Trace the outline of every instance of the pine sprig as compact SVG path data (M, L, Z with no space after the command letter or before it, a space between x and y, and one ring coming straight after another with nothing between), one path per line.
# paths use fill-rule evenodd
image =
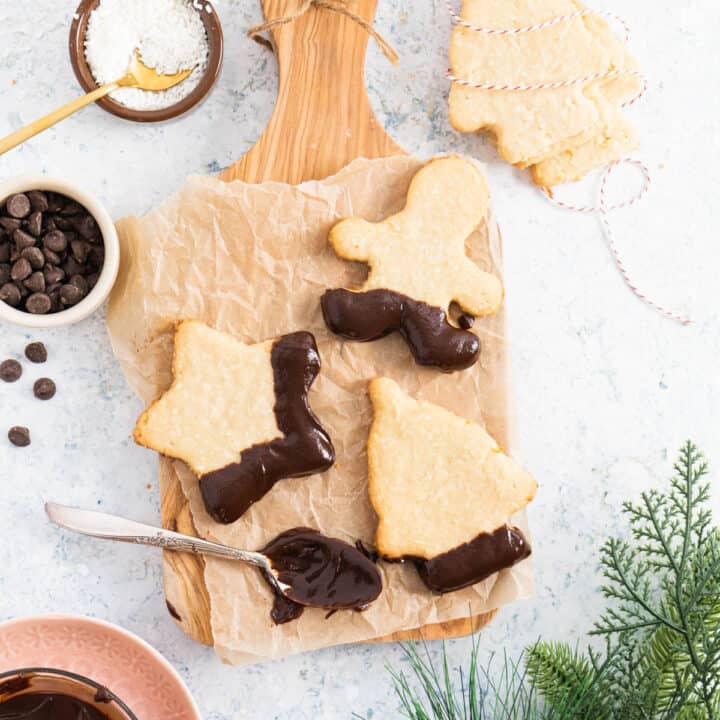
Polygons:
M630 522L630 540L609 538L601 548L600 563L605 582L602 591L610 603L590 633L605 639L605 651L583 653L562 643L539 641L527 649L523 659L514 662L505 656L498 675L490 662L482 667L478 661L479 644L475 639L467 672L451 670L444 650L440 666L434 665L428 650L412 644L405 647L410 673L391 671L403 715L411 720L720 720L720 528L713 526L709 503L710 493L705 459L690 441L682 447L668 491L646 491L637 503L627 503L622 507Z

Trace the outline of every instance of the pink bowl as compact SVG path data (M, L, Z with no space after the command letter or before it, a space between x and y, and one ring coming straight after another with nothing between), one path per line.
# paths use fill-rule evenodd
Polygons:
M199 711L181 678L168 662L148 644L130 632L106 622L90 618L59 615L20 618L0 624L0 672L30 667L49 667L83 675L108 688L125 702L140 720L202 720Z

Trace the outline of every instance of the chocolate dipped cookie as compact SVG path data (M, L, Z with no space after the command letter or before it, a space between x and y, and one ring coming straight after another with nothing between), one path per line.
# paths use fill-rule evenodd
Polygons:
M469 329L452 325L448 317L450 305L455 302L466 316L485 316L496 312L502 303L503 289L498 278L478 267L466 254L465 241L486 219L490 195L485 180L475 163L456 156L433 159L414 176L409 189L405 209L376 224L360 218L348 218L335 225L330 232L329 240L337 255L347 260L369 264L369 276L359 290L335 289L326 291L321 300L325 322L332 332L357 342L376 340L394 331L401 332L417 363L449 371L465 369L477 361L481 342Z
M435 592L450 592L473 584L528 557L532 551L521 531L510 524L510 517L534 498L536 481L502 451L484 428L432 403L419 401L407 395L392 379L376 378L369 384L374 416L368 444L369 495L379 520L376 536L377 549L384 558L397 561L408 560L414 562L424 583Z
M207 511L219 523L232 523L261 498L281 479L309 475L327 470L334 463L334 450L331 440L309 407L307 392L322 367L313 334L305 332L292 333L267 342L249 345L196 321L183 321L176 327L172 386L140 416L134 432L136 442L168 456L185 461L199 477L202 495Z

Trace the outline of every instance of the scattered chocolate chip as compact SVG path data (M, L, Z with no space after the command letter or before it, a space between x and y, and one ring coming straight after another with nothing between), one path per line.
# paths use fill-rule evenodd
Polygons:
M21 257L27 259L33 270L39 270L43 268L45 264L45 258L43 253L38 247L27 247L21 251Z
M17 229L21 227L22 224L20 219L13 218L5 216L0 216L0 224L6 231L12 232Z
M13 359L9 359L0 363L0 380L7 382L15 382L22 376L22 367L19 362Z
M5 283L0 289L0 300L15 308L21 301L21 292L17 286L11 283Z
M25 355L27 359L34 363L44 363L47 359L47 350L45 345L41 342L32 342L25 347Z
M25 447L31 444L30 433L28 427L14 426L8 432L8 440L14 445L18 447Z
M73 284L68 283L62 286L59 291L61 304L62 303L67 306L72 306L78 303L85 295L82 289Z
M43 238L44 247L57 253L63 252L67 247L67 239L64 233L60 230L53 230L45 235Z
M34 293L29 296L25 302L26 311L32 314L46 314L51 310L52 302L48 294L44 293Z
M458 324L461 329L468 330L472 328L474 324L475 320L475 316L465 313L461 313L458 318Z
M11 271L11 277L13 281L21 281L28 277L32 272L32 267L27 259L21 257L12 264Z
M40 293L44 292L46 288L46 284L43 272L37 271L30 275L24 282L25 287L33 293Z
M37 240L34 236L21 229L18 229L13 232L13 239L18 250L20 250L35 245Z
M26 193L30 202L32 210L37 211L42 213L48 209L48 201L47 196L44 192L37 190L31 190Z
M20 193L14 195L7 199L6 204L7 213L12 217L17 218L24 218L30 214L31 208L30 199L24 194Z
M28 218L25 226L28 232L36 237L40 236L42 229L42 221L43 217L41 212L37 211L31 214Z
M35 397L41 400L48 400L55 396L56 390L56 385L50 378L40 378L34 383L33 390Z

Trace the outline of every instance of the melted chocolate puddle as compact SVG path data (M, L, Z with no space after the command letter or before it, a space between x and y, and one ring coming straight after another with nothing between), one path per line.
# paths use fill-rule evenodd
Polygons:
M471 541L438 556L428 559L413 557L405 558L414 562L422 579L431 590L442 593L458 590L479 582L502 569L508 568L531 555L531 548L521 531L517 528L505 525L490 533L482 533Z
M206 508L215 520L225 524L234 522L254 503L262 498L280 479L305 476L327 470L334 463L335 455L331 440L309 407L307 393L320 370L321 361L313 335L307 332L297 332L280 337L273 345L271 356L274 379L275 403L274 412L279 430L283 433L283 437L270 442L256 445L241 452L239 461L201 476L200 487Z
M382 590L381 576L375 565L363 552L343 541L325 536L310 528L296 528L284 532L268 544L261 552L269 558L280 582L289 587L284 595L277 594L274 586L268 581L276 596L271 615L275 624L281 624L297 618L301 615L305 606L322 608L332 611L343 609L363 610L377 598Z
M84 702L63 694L39 693L30 693L13 698L6 702L0 704L0 720L108 720L107 716Z
M334 289L325 292L321 300L323 314L326 324L331 331L348 339L364 342L378 339L394 331L400 331L418 364L438 367L447 372L468 368L477 361L480 351L480 342L477 336L468 330L455 328L448 321L446 311L390 290L378 289L362 292Z

